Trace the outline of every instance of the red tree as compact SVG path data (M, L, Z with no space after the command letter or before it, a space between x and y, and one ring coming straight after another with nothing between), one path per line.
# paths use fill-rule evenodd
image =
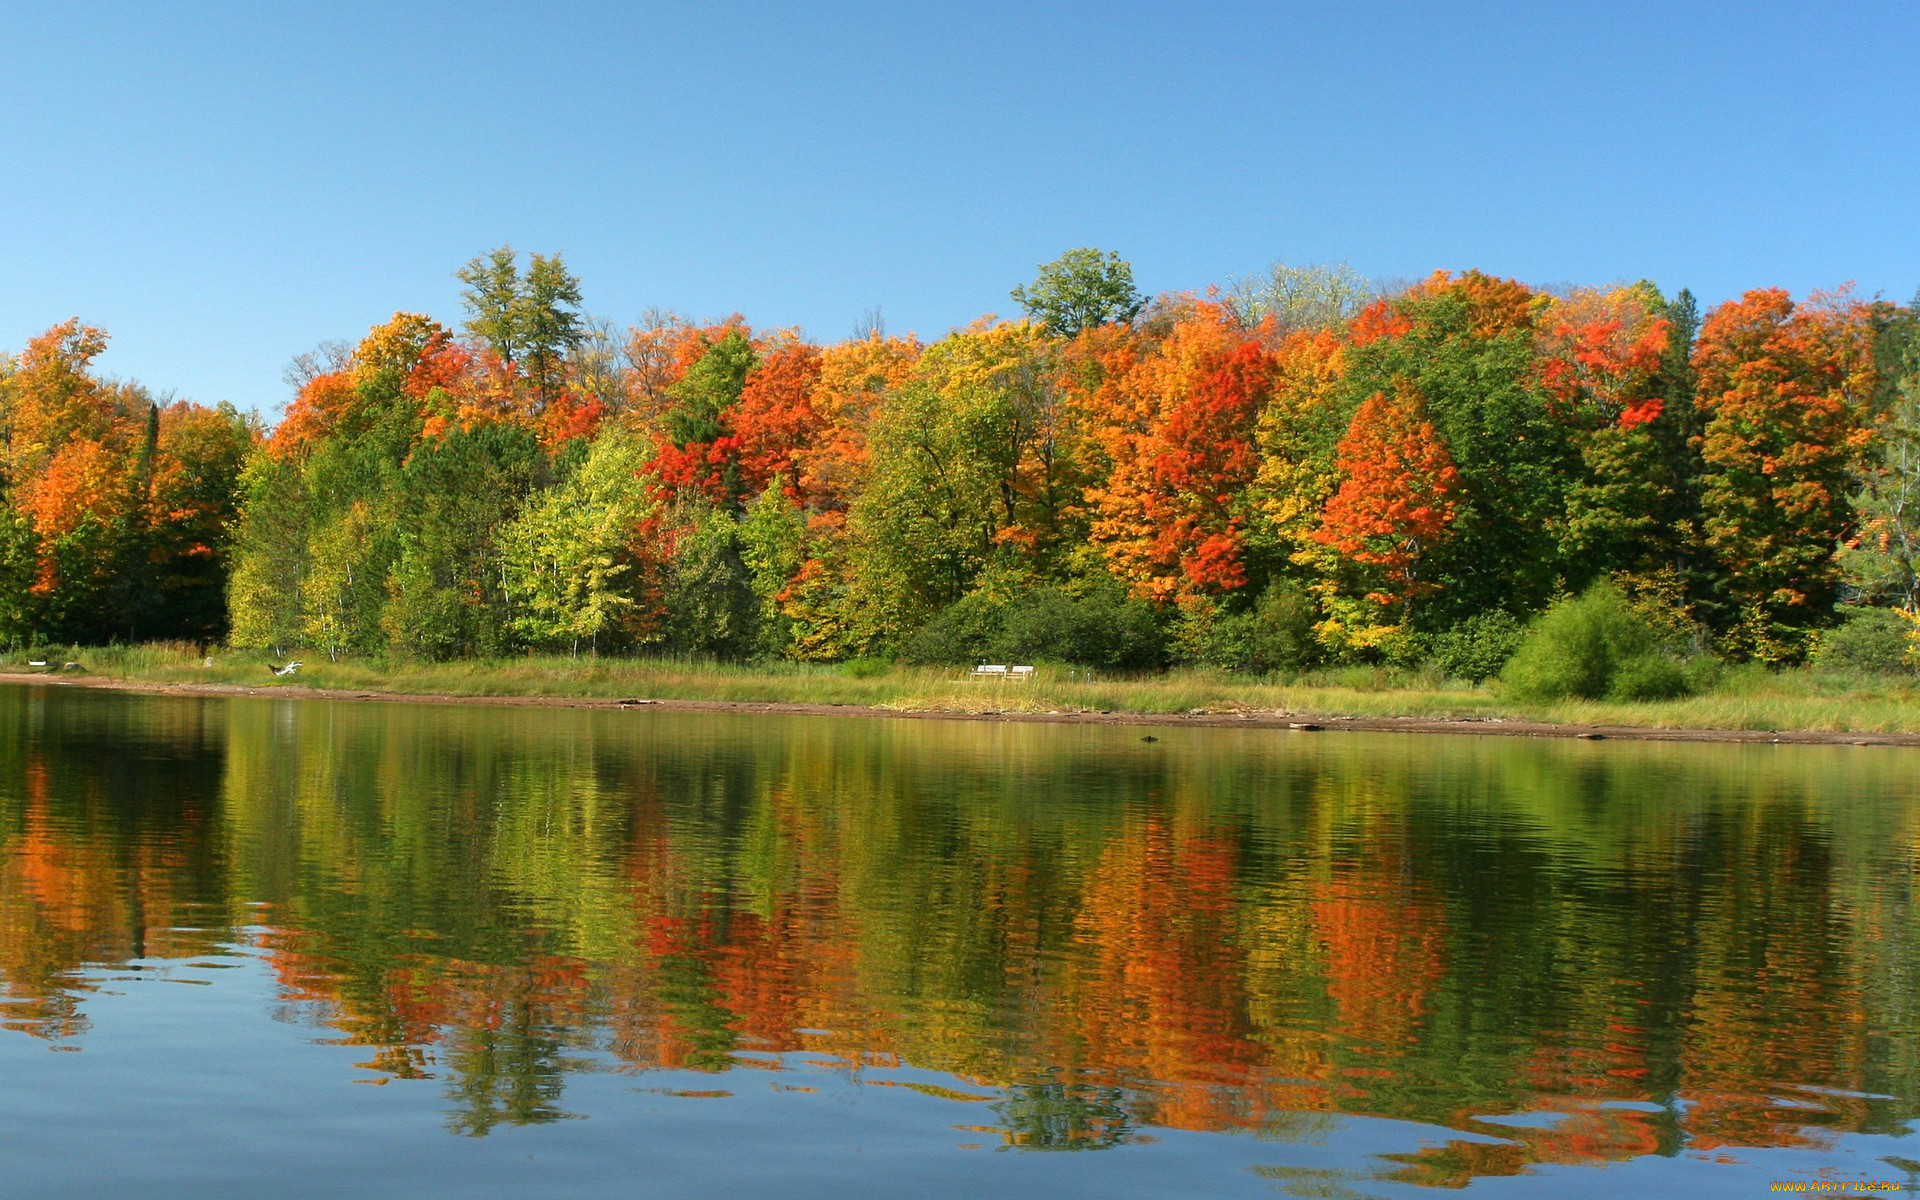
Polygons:
M1376 393L1361 406L1337 449L1337 465L1345 478L1336 494L1327 502L1316 540L1333 548L1352 561L1381 569L1387 588L1370 597L1384 604L1409 603L1422 587L1417 568L1426 552L1447 534L1455 515L1458 474L1446 445L1427 416L1423 400L1409 382L1397 380L1392 394Z

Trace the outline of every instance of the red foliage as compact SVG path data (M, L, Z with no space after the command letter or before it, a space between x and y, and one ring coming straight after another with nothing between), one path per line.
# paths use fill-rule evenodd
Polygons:
M1423 553L1448 532L1455 514L1458 475L1449 451L1426 414L1424 402L1410 383L1398 380L1393 394L1377 393L1362 405L1337 448L1337 464L1345 477L1337 493L1327 502L1315 540L1333 547L1353 561L1383 567L1395 590L1383 599L1396 602L1411 600L1418 590L1417 568Z
M788 495L799 498L794 466L797 452L815 443L824 423L812 404L812 394L821 377L822 357L819 348L805 343L789 343L771 351L748 377L731 417L738 448L739 471L746 495L756 494L777 474L786 475Z

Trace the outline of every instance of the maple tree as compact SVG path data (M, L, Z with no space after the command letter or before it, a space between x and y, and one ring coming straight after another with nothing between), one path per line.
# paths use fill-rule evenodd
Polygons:
M1837 552L1855 519L1848 492L1855 468L1872 440L1867 405L1875 380L1866 307L1842 294L1797 306L1782 289L1753 290L1712 310L1702 325L1693 361L1699 377L1698 403L1705 417L1700 449L1707 470L1702 493L1706 541L1726 568L1726 588L1741 614L1735 637L1740 648L1765 660L1792 660L1805 653L1808 632L1829 620L1839 576Z
M1273 384L1273 357L1217 304L1196 300L1156 345L1120 345L1106 356L1104 380L1087 400L1095 433L1110 465L1104 481L1087 490L1093 541L1102 548L1113 570L1141 595L1162 602L1189 595L1230 591L1248 584L1243 544L1249 516L1242 497L1259 470L1254 444L1255 425Z
M1380 624L1402 625L1415 598L1435 586L1420 571L1425 558L1449 533L1456 514L1460 473L1411 382L1397 379L1392 393L1377 393L1361 405L1335 453L1342 483L1326 504L1314 539L1335 549L1348 561L1368 569L1360 573L1375 585L1366 590L1363 599L1395 614Z

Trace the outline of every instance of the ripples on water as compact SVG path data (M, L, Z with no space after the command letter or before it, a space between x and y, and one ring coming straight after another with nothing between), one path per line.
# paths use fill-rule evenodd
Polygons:
M1885 1179L1920 1187L1920 993L1913 913L1920 755L1889 749L1669 746L1173 729L1152 744L1117 728L187 699L12 688L0 690L0 1169L29 1194L515 1195L708 1194L1389 1195L1470 1184L1514 1192L1751 1194L1776 1178Z

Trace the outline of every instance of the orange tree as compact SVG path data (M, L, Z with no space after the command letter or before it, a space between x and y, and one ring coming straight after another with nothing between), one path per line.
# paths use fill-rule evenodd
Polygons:
M1791 661L1805 655L1812 631L1830 620L1839 580L1837 550L1855 520L1847 485L1871 438L1868 409L1875 377L1867 309L1841 294L1797 306L1783 289L1754 290L1713 310L1703 324L1694 357L1705 424L1700 445L1706 469L1703 491L1706 539L1719 561L1726 593L1739 613L1729 641L1733 649L1768 662Z

